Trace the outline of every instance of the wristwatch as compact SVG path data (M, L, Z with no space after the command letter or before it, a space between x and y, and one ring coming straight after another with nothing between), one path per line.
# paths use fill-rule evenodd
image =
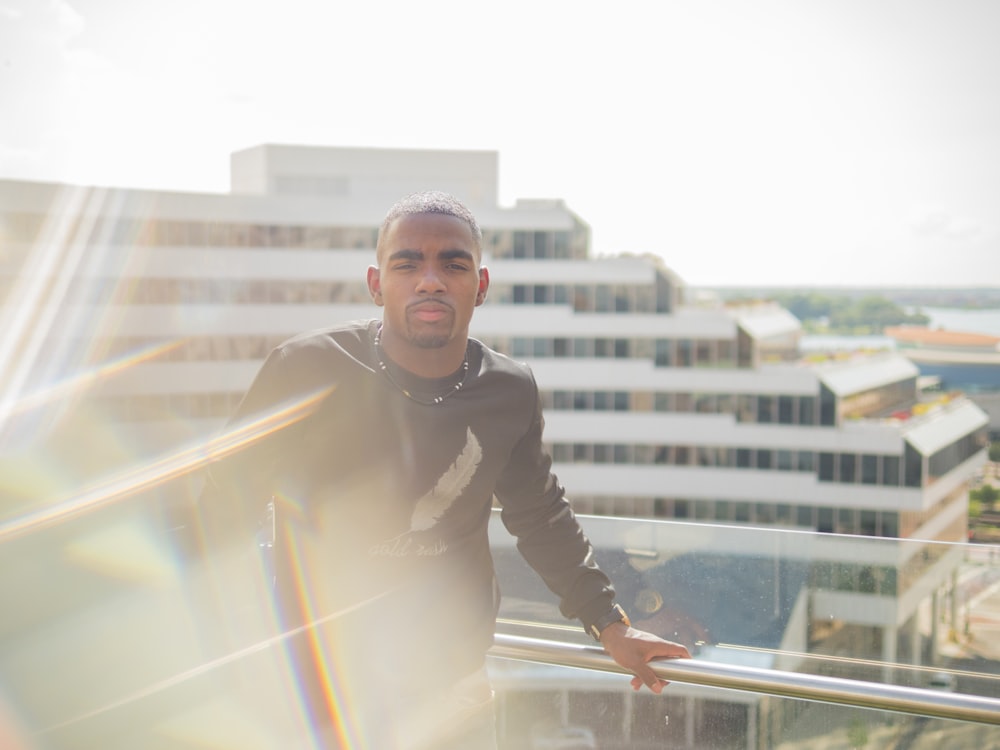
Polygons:
M598 641L600 641L600 635L607 627L615 623L619 622L623 623L627 626L631 626L630 619L620 605L615 603L609 611L594 621L589 628L589 633Z

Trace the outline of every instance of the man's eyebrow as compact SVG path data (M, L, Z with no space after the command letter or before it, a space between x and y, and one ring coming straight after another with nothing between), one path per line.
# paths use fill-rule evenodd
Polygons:
M440 255L444 260L463 259L473 261L475 260L473 254L467 250L463 249L451 249L442 251Z
M401 249L391 253L388 257L388 261L405 260L424 260L424 254L422 251L413 249ZM475 261L474 255L470 251L459 248L440 251L439 257L444 260L464 259L471 261Z
M406 249L402 249L394 252L388 256L388 260L392 261L395 260L420 260L424 257L422 252L418 250Z

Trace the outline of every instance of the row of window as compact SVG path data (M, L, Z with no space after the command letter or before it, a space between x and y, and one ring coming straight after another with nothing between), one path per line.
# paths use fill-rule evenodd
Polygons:
M579 411L619 411L716 414L733 414L740 423L769 423L793 425L833 424L821 421L816 397L807 396L777 396L761 394L722 394L691 392L613 391L592 391L546 390L541 393L543 407L552 410Z
M783 450L777 449L706 446L628 444L554 443L551 447L553 461L561 463L577 463L692 466L808 472L818 471L818 478L823 481L851 484L921 487L920 462L911 468L908 462L906 472L902 472L903 462L899 456Z
M667 518L699 522L738 523L759 526L775 526L798 527L829 533L890 537L899 537L900 513L893 511L861 510L788 503L749 502L715 499L651 498L623 496L593 496L571 494L571 502L577 513L611 516Z
M905 474L900 457L896 456L713 446L622 444L554 443L551 447L553 460L560 463L605 463L639 465L671 465L809 472L817 471L820 481L888 486L921 486L921 462L907 461ZM183 419L215 419L230 416L242 395L235 392L168 394L145 394L105 397L94 400L94 405L112 419L126 422Z
M159 305L206 304L362 304L370 302L370 296L363 278L356 281L294 281L275 279L145 278L91 277L74 279L67 288L63 301L72 304L155 304ZM601 284L549 285L495 284L491 285L488 301L497 304L571 304L576 312L654 313L656 305L650 286ZM14 286L13 276L0 277L0 295L6 296Z
M379 228L370 226L317 226L174 220L138 219L115 217L102 217L92 222L89 242L102 244L177 247L288 248L319 249L375 249ZM501 258L552 259L582 259L586 257L589 240L586 227L577 223L572 230L499 230L483 229L483 247L486 252ZM31 244L40 238L47 217L43 214L20 212L0 213L0 238L11 243Z
M854 484L873 484L895 486L918 487L922 486L922 463L918 453L907 445L904 457L863 454L822 452L818 454L818 477L820 481Z
M371 304L371 298L363 279L356 282L216 279L132 278L103 278L77 278L69 286L63 299L68 304L109 304L126 305L245 304L295 304L299 305L352 304Z
M750 366L749 360L738 360L734 341L727 339L583 337L579 338L563 337L491 337L484 343L514 358L597 358L642 359L652 360L657 367L700 367L721 369Z
M520 305L543 304L554 304L571 305L576 312L654 313L666 306L666 302L658 304L653 286L647 285L598 284L492 284L489 298L503 303Z
M730 368L735 367L731 342L724 340L663 339L565 338L484 337L489 346L516 359L535 358L603 358L652 359L660 366ZM275 336L248 335L238 336L194 336L185 338L169 357L170 361L219 361L262 358L274 346L293 334ZM760 413L760 419L791 424L800 423L810 424L807 413L811 407L803 407L792 401L760 396L760 404L747 402L740 409ZM97 348L111 357L122 356L155 343L146 338L134 337L120 337L102 342ZM640 410L677 411L685 410L730 413L734 410L728 396L720 396L720 403L699 401L698 406L687 409L682 406L675 408L632 407ZM570 400L560 397L558 409L588 408L573 404L600 402L600 397L579 396L574 394ZM554 396L545 397L555 406ZM269 345L262 349L262 342Z
M928 482L932 483L989 446L988 428L984 427L979 430L971 433L948 445L934 453L928 458Z

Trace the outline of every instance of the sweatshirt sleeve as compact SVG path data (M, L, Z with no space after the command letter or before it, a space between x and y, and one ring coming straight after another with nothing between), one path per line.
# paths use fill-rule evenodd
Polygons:
M530 565L541 577L550 590L560 598L560 610L565 617L580 619L586 630L599 617L609 610L614 600L614 589L609 579L595 562L593 547L581 528L557 479L551 470L551 458L544 448L542 436L544 424L537 386L531 378L535 407L528 429L516 445L505 471L497 485L496 494L502 507L501 514L504 525L516 538L519 551Z

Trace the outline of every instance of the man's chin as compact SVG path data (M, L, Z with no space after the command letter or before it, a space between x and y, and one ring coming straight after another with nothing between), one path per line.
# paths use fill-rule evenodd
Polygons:
M446 333L438 332L420 331L411 331L408 338L410 343L418 348L427 349L436 349L444 347L450 342L451 336Z
M447 346L451 341L453 337L450 327L438 326L424 327L411 325L408 332L409 334L408 338L411 344L420 348L427 349L435 349Z
M426 335L419 335L411 338L411 343L420 348L427 349L436 349L445 347L450 341L449 337L441 335L434 336Z

